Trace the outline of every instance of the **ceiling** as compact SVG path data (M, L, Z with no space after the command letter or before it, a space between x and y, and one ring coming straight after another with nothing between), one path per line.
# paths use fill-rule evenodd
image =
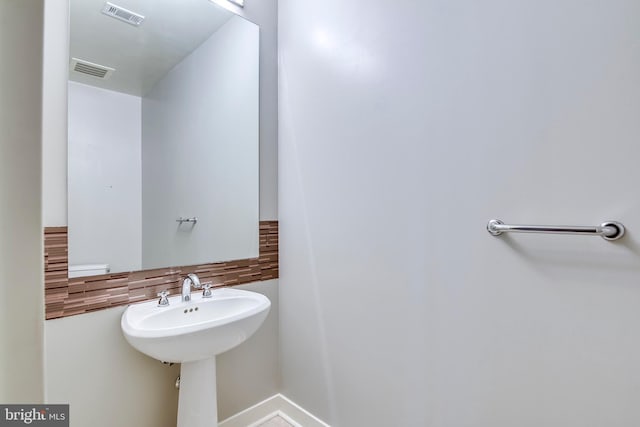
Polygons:
M70 70L70 80L124 93L141 96L147 93L165 74L206 40L232 17L235 15L208 0L110 0L111 3L142 15L146 18L141 25L137 27L105 15L101 12L106 4L106 0L70 0L70 58L76 58L116 69L109 78L104 80Z

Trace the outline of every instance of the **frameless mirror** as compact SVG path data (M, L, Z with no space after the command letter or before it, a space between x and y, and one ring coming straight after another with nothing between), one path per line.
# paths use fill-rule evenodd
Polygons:
M70 277L209 263L258 256L258 230L259 30L256 25L206 0L70 0L70 67L68 101L68 204Z

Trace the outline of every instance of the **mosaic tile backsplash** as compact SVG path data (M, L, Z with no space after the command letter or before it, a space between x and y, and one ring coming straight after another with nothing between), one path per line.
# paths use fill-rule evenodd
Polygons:
M212 282L215 287L231 286L278 278L278 221L260 221L260 234L259 257L225 262L129 272L74 278L68 279L68 240L67 227L47 227L44 231L45 303L46 320L65 317L157 298L157 293L167 289L172 294L179 293L182 278L190 273L196 273L203 282Z

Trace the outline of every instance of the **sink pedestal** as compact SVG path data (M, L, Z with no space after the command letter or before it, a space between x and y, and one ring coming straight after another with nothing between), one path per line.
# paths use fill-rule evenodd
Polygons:
M259 293L234 289L221 289L213 292L212 296L192 295L191 301L181 301L180 295L170 298L169 303L160 308L155 300L129 306L122 315L121 327L126 340L139 351L157 360L178 363L182 362L181 371L181 382L179 395L177 427L218 427L217 414L216 366L215 355L225 352L239 345L252 335L263 323L269 312L271 303L267 297Z
M199 361L182 363L181 367L178 409L177 427L218 427L217 408L216 369L216 361L214 357Z

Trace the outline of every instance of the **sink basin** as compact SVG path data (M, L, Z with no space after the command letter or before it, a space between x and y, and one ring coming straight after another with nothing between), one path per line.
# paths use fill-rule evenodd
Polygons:
M268 298L260 293L224 288L213 291L213 297L203 298L200 292L193 292L191 301L182 303L180 295L169 298L169 307L158 307L156 300L129 306L121 318L121 326L126 339L137 350L160 361L182 363L206 359L226 351L242 343L258 329L268 314L271 304Z
M180 295L169 298L169 306L158 307L157 300L128 306L121 319L121 327L126 340L139 351L161 361L182 363L181 367L177 427L208 427L217 426L216 355L231 349L245 341L261 326L269 312L271 304L269 299L262 294L241 290L225 288L214 290L211 298L203 298L200 292L194 291L190 302L182 302Z

